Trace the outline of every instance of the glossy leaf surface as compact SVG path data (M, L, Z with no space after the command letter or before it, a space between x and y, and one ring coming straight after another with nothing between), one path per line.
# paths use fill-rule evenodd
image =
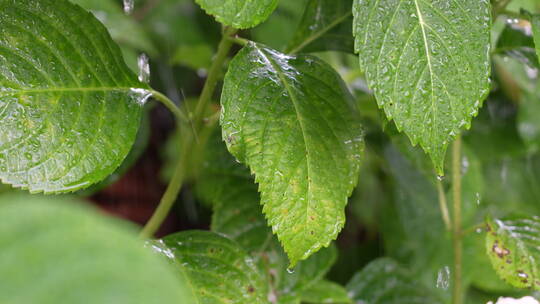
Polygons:
M468 127L489 91L490 61L490 4L488 0L470 1L466 0L446 1L420 0L405 1L401 0L355 0L353 11L354 23L355 47L370 87L374 91L379 107L383 109L387 117L394 120L398 129L405 132L414 144L418 143L430 155L439 174L443 175L443 165L445 153L448 145L463 127Z
M391 259L387 258L380 258L373 261L369 264L361 271L356 274L347 285L347 289L352 300L358 303L383 304L424 304L426 303L439 304L443 303L431 294L429 290L417 283L408 271L404 269Z
M220 23L240 29L244 29L254 27L267 19L278 5L278 0L207 0L196 0L197 3L209 14L214 16Z
M189 297L187 287L180 282L165 261L159 259L146 248L136 235L135 229L117 220L106 218L94 211L82 206L82 202L58 198L54 199L16 194L1 194L0 199L0 212L2 216L0 223L0 275L3 279L0 285L0 303L138 303L142 304L153 303L195 303Z
M353 52L354 48L354 40L352 36L352 0L310 0L307 5L302 19L293 39L289 45L288 49L291 53L306 52L315 52L329 50L334 50L348 52Z
M204 231L186 231L173 234L153 243L153 249L166 257L192 288L192 294L196 299L197 303L266 303L267 287L264 279L256 269L253 261L247 254L236 242L212 232Z
M40 1L20 0L1 0L0 5L0 122L0 181L35 192L57 193L77 190L102 180L117 168L128 153L135 139L141 115L141 100L148 95L144 91L145 85L141 84L125 65L118 47L114 44L106 30L91 14L65 0L46 0Z
M321 280L305 291L301 300L306 303L319 304L317 303L338 304L352 303L347 294L347 290L342 286L336 283L329 281L325 280Z
M221 101L223 109L221 120L223 135L229 150L237 159L250 167L258 183L265 214L285 249L293 265L330 243L342 228L345 220L344 210L347 200L357 182L362 144L362 132L349 95L341 79L333 69L317 58L309 56L290 57L251 42L233 60L226 76Z
M500 277L512 286L520 288L532 288L540 290L540 269L537 261L540 257L540 237L540 219L538 217L522 218L502 221L487 219L486 249L495 270Z

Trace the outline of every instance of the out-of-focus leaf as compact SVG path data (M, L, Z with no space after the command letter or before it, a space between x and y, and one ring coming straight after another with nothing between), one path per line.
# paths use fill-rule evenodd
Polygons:
M518 111L518 127L519 133L530 151L537 151L540 147L540 100L537 94L528 93L524 95Z
M537 261L540 259L540 218L536 217L528 217L509 220L487 220L486 249L495 270L500 277L513 286L520 288L532 288L540 291L540 269Z
M15 194L1 194L0 199L0 213L2 217L0 224L0 275L3 279L0 285L0 303L7 303L142 303L196 303L189 296L188 286L178 279L171 268L147 249L137 236L134 228L120 221L103 217L97 211L81 206L81 202L65 199Z
M251 30L251 35L253 40L271 47L277 50L284 50L287 45L293 37L294 33L293 29L297 27L302 16L307 0L296 0L292 1L280 1L275 11L267 21L252 29Z
M214 54L214 50L204 43L200 45L191 45L179 46L171 60L171 64L177 64L185 66L196 70L209 68L212 62L212 58Z
M293 38L288 47L288 53L309 52L316 52L329 50L333 50L354 53L354 40L352 36L352 0L309 0L299 26Z
M196 298L197 302L202 304L219 303L267 303L267 283L256 268L253 261L248 255L236 242L212 232L204 231L185 231L171 235L152 243L152 248L158 253L167 258L175 269L188 283L192 288L192 295Z
M418 282L412 273L403 268L390 258L380 258L372 262L361 271L356 274L347 285L347 289L352 300L358 303L381 304L442 304L443 302L436 297L433 292Z
M350 95L338 74L328 65L316 57L303 55L296 57L288 56L254 43L249 43L231 62L225 81L221 100L222 108L221 124L223 129L223 137L227 143L229 151L240 161L248 165L258 181L265 214L289 256L293 267L298 261L306 258L335 239L343 226L345 217L344 210L347 200L357 182L363 142L361 126Z
M278 4L278 0L259 0L255 1L249 0L195 0L207 13L214 16L220 23L240 29L252 28L266 20L272 13Z
M532 68L539 68L540 66L536 52L531 30L531 25L528 21L519 19L517 22L507 23L507 24L499 37L495 51L496 53L500 53L516 59Z
M314 304L341 304L352 303L347 294L347 290L342 286L336 283L326 280L322 280L305 290L302 296L302 302Z

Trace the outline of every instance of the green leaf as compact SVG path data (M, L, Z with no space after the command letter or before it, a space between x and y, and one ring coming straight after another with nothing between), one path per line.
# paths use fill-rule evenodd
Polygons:
M112 37L117 43L128 46L147 53L151 56L157 56L157 50L149 36L143 28L136 21L125 14L121 6L121 1L111 0L103 0L99 1L91 0L72 0L70 1L90 11L105 25Z
M134 229L123 222L104 217L97 212L82 205L82 202L65 199L55 199L17 194L2 194L0 198L0 213L2 217L0 224L0 275L3 279L0 285L0 303L146 303L195 303L189 296L187 286L181 283L165 261L159 259L147 249L137 236Z
M352 13L351 11L353 0L310 0L307 5L303 16L299 26L296 31L295 35L288 47L289 53L306 52L316 52L330 50L334 50L353 53L354 49L354 40L352 37Z
M210 137L205 149L205 155L201 171L196 188L198 197L211 203L213 207L213 213L211 225L211 230L223 234L236 241L249 253L263 250L263 246L271 240L272 234L262 213L262 207L260 203L260 198L255 182L248 169L242 165L237 163L227 150L225 143L221 139L221 134L215 132Z
M533 39L527 31L530 31L523 25L524 21L522 20L518 23L506 24L498 39L497 44L496 53L500 53L516 59L532 68L539 68L540 66L537 55L536 56L535 45Z
M388 118L394 120L398 129L405 132L414 144L420 143L421 147L430 155L439 175L443 174L444 157L448 145L464 126L469 126L489 91L490 61L490 5L488 0L472 1L465 0L447 1L419 0L408 1L386 0L355 0L353 11L354 23L355 46L370 87L374 92L378 103Z
M173 234L153 243L152 247L157 252L167 257L171 263L192 288L192 294L197 299L197 303L266 303L267 291L267 283L256 269L253 261L237 243L227 238L208 231L186 231Z
M150 95L125 64L118 48L111 39L105 28L89 13L65 0L45 0L41 1L21 0L1 0L0 5L0 100L0 118L2 125L0 132L0 181L35 192L53 193L73 191L103 180L119 166L128 153L135 139L141 115L141 102Z
M531 14L530 19L533 34L533 38L535 46L537 56L537 60L540 59L540 15L538 14Z
M518 128L520 136L531 151L537 151L540 147L540 124L538 119L540 112L540 103L538 97L539 94L527 93L525 92L518 110Z
M325 280L321 280L306 290L303 294L302 298L302 302L317 304L321 304L326 303L331 304L335 304L352 303L347 294L347 290L342 286L336 283L329 281Z
M293 266L300 260L306 258L335 239L345 222L344 207L357 181L362 147L362 133L351 98L338 74L329 66L316 57L306 56L290 57L259 45L250 43L232 60L226 77L221 100L223 110L221 120L223 135L229 150L238 160L248 165L256 176L266 216L285 249Z
M540 218L536 217L522 218L502 221L487 219L486 249L491 261L492 265L500 277L512 286L520 288L533 288L540 291L540 269L537 261L540 257L540 237Z
M391 304L395 303L404 304L422 304L427 303L434 304L442 302L434 296L430 290L416 282L418 281L405 269L404 269L391 259L387 258L380 258L370 263L361 271L354 275L350 282L347 285L347 289L352 300L359 303L380 304Z
M207 13L214 16L220 23L240 29L252 28L264 21L269 17L278 5L278 0L259 0L255 1L251 0L195 0Z

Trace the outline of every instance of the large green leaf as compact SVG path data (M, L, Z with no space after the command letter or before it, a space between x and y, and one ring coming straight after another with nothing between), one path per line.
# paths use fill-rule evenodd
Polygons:
M360 56L360 63L365 72L370 87L374 92L378 103L388 118L394 120L398 129L405 132L414 144L420 143L423 149L430 155L439 174L443 175L443 163L447 146L463 127L469 126L489 91L490 61L490 5L488 0L471 1L467 0L444 1L424 0L355 0L353 11L354 21L355 47Z
M145 303L196 303L189 296L187 286L179 280L166 262L156 257L138 238L133 227L112 219L106 218L94 211L82 206L81 202L64 199L55 199L17 194L2 194L0 198L0 213L2 217L0 224L0 275L2 279L0 286L0 303L7 303Z
M540 259L540 219L537 217L529 217L502 221L487 219L486 247L487 253L495 270L501 278L513 286L520 288L532 288L540 290L540 269L537 261Z
M352 300L358 303L381 304L423 304L428 303L432 304L443 303L436 298L430 290L417 282L410 272L400 266L394 261L388 258L379 258L369 264L361 271L356 274L347 285L347 289Z
M302 19L293 39L289 45L288 50L292 53L296 53L300 51L307 52L315 52L329 50L335 50L353 53L354 47L354 40L352 37L352 0L310 0L307 5Z
M301 296L307 292L306 290L321 280L335 262L337 253L334 247L321 250L306 260L299 262L293 270L288 269L289 263L286 255L268 226L262 212L262 207L259 203L260 197L256 185L247 168L236 162L228 152L220 137L212 135L205 149L204 165L198 180L197 191L199 197L212 203L214 210L211 227L213 231L223 234L236 241L247 251L251 254L259 269L272 279L268 282L270 292L278 303L295 303L299 301Z
M235 242L225 237L212 232L204 231L186 231L173 234L153 243L154 250L168 258L171 263L192 288L192 294L196 299L198 303L266 303L267 291L267 285L265 280L256 269L253 261L243 249Z
M282 243L293 265L330 243L342 228L345 220L344 210L347 200L357 182L362 146L362 132L350 96L338 74L326 64L316 57L306 56L291 57L250 42L233 60L226 76L221 101L223 109L221 120L223 136L231 153L240 161L248 165L255 174L259 187L263 209L274 231Z
M209 14L214 16L220 23L237 28L242 29L254 27L267 19L278 5L278 0L197 0L195 1Z
M118 47L114 44L106 30L91 14L65 0L0 0L0 120L2 124L0 132L0 181L35 192L66 192L86 187L103 179L117 168L128 153L135 139L141 115L141 103L149 96L145 88L129 70L124 63Z

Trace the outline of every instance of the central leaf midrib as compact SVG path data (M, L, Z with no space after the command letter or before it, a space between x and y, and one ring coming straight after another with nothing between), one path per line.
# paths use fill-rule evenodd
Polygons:
M289 94L291 100L295 110L296 117L297 117L302 134L306 153L306 161L307 177L308 187L306 195L306 218L308 214L307 210L310 209L310 196L311 182L310 175L311 177L310 162L310 155L309 150L307 144L307 136L305 130L305 126L303 125L303 121L299 113L296 97L283 72L270 56L267 56L267 54L259 48L257 46L257 50L262 56L272 67L275 71L280 80ZM307 217L305 222L307 224Z
M430 53L425 27L425 24L422 13L419 6L418 0L414 0L415 5L418 16L418 20L421 28L425 51L426 55L427 63L429 69L431 86L431 109L433 117L434 123L435 123L436 112L436 108L434 98L434 85L433 72Z
M39 93L62 92L87 92L106 91L104 92L111 91L128 91L134 89L138 89L149 90L146 88L142 88L136 86L132 87L69 87L47 88L32 88L14 89L10 88L6 90L4 87L4 89L0 88L0 96L5 95L11 95L19 93L19 94L30 93Z

